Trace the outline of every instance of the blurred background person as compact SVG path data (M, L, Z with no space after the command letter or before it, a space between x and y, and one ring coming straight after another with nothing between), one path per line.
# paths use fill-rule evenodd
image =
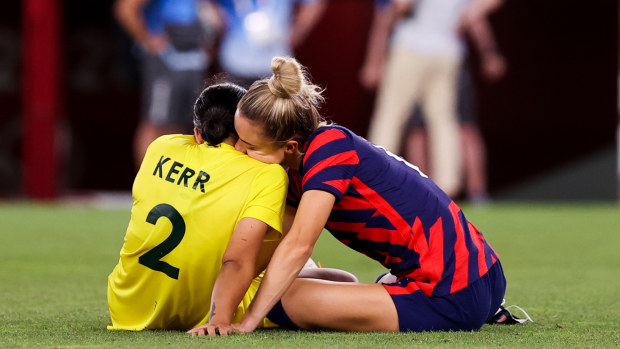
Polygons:
M221 69L228 73L234 81L247 88L256 80L271 74L270 63L273 56L293 56L293 51L305 38L320 18L323 13L326 4L326 0L210 0L219 6L224 26L224 33L221 39L218 58Z
M377 99L368 134L369 140L395 153L401 153L402 130L414 107L419 103L423 108L429 135L431 175L434 180L448 195L453 196L458 192L460 184L460 158L458 125L456 115L456 90L458 74L464 50L464 44L459 35L459 25L464 12L471 0L378 0L370 36L367 56L361 71L361 83L370 88L379 85Z
M467 53L461 64L458 80L457 93L457 113L460 135L464 190L465 197L475 204L483 204L489 201L487 178L486 146L477 123L477 96L470 66L471 62ZM506 60L497 48L497 44L487 17L490 13L502 5L503 0L475 0L465 11L461 20L460 31L461 35L469 37L476 48L480 59L480 66L484 79L488 82L494 82L504 76L506 71ZM427 137L422 109L418 104L409 123L407 134L405 154L407 159L418 166L423 171L429 172Z
M160 135L175 133L191 133L192 127L189 117L193 103L202 87L209 61L205 49L210 41L209 30L201 23L199 15L199 5L208 6L201 0L117 0L114 9L117 20L139 47L139 58L141 67L142 101L142 114L134 139L134 161L138 167L149 144Z
M617 100L617 1L594 2L586 8L574 3L508 1L490 19L503 54L508 58L510 73L493 85L481 82L477 53L473 51L472 59L479 103L479 120L487 147L489 190L494 199L522 198L541 199L595 198L603 200L617 200L616 158ZM3 184L0 195L44 196L24 183L37 183L38 187L58 187L63 192L102 190L127 191L136 173L132 153L122 151L131 148L140 113L139 63L131 56L133 44L112 15L115 1L87 1L71 0L61 3L31 1L46 7L44 19L52 18L54 5L62 9L62 30L54 29L54 24L22 26L28 23L42 23L37 11L28 11L18 2L0 2L0 52L0 83L0 129L16 136L3 139L4 170L0 175ZM363 91L361 84L351 83L358 76L364 58L374 10L373 1L330 1L321 18L295 52L321 86L327 86L325 116L365 136L374 101L373 90ZM28 147L29 139L58 139L66 136L53 131L58 121L65 123L68 134L61 152L68 155L60 159L61 173L54 177L53 157L40 151L54 147ZM45 99L55 115L42 124L38 118L29 118L32 101L43 102L37 94L42 91L58 91ZM571 181L547 180L549 176L564 174L573 178L578 174L567 169L572 164L584 170L577 182L598 184L594 188L584 184L573 190ZM114 143L89 142L87 134L94 129L116 135ZM31 163L40 163L39 155L50 160L46 170L39 171L33 180L27 177ZM42 131L42 136L31 138L19 136L14 130L24 124ZM58 64L41 65L41 59L61 54ZM25 28L46 40L31 40L22 32ZM110 160L119 166L113 177L109 175ZM586 161L601 161L602 171ZM588 115L589 123L583 124L583 115ZM570 18L581 18L577 23Z

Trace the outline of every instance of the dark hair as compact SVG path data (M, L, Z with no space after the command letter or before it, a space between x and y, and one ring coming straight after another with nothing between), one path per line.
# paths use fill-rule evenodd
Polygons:
M193 122L194 126L202 137L209 145L214 146L219 144L231 135L237 136L234 126L234 117L238 102L244 96L247 91L243 88L237 85L230 83L222 83L208 86L201 92L194 105L194 109Z

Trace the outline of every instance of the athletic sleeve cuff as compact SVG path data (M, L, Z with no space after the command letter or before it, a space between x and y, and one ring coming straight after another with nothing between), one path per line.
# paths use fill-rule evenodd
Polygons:
M265 223L280 233L281 236L282 232L282 217L276 212L270 209L260 206L251 206L245 210L244 214L239 219L246 218L253 218L261 221Z

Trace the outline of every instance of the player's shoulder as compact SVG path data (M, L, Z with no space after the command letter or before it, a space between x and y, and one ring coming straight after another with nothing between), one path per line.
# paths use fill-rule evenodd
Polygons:
M284 167L278 164L267 164L261 162L261 167L259 173L265 176L274 180L283 181L281 180L288 181L288 176ZM251 159L254 160L256 159Z
M267 164L243 155L247 157L245 166L243 166L244 170L242 176L252 188L286 188L288 185L288 176L284 168L278 164Z
M159 137L150 143L146 151L144 159L146 160L152 157L158 157L165 153L168 154L177 152L189 146L193 146L197 145L197 144L193 136L189 135L174 134L172 135L164 135Z
M197 144L193 135L173 134L165 135L160 136L153 141L149 146L149 148L170 148L186 146L191 145L197 145Z
M309 143L316 141L320 142L321 144L325 144L335 140L344 139L352 139L356 136L352 131L345 127L337 124L329 124L318 127L310 136L309 139Z
M320 126L313 132L313 134L317 134L330 133L337 134L339 133L347 136L353 134L353 132L349 129L344 126L334 123L331 123Z
M316 154L322 154L328 157L330 153L347 151L357 148L360 137L350 130L345 127L335 124L329 124L320 127L311 134L304 146L304 151L307 155Z
M230 147L229 152L226 152L228 157L228 161L235 164L234 167L237 170L241 170L248 176L255 176L263 177L267 176L274 179L283 178L288 177L285 170L280 164L271 164L265 163L250 157Z

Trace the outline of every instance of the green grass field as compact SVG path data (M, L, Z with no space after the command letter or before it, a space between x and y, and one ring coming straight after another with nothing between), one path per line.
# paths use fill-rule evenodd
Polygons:
M106 278L117 260L129 214L128 210L101 210L95 208L48 204L0 203L0 348L21 347L71 348L84 347L188 348L192 347L245 348L321 348L485 347L509 346L518 347L620 347L619 305L620 283L620 208L612 204L547 204L539 203L517 204L500 203L486 208L463 207L468 218L482 231L501 257L508 281L507 304L518 304L527 310L536 322L513 326L484 326L481 331L397 334L375 333L296 332L280 330L266 330L224 338L197 338L179 332L153 331L140 333L107 331ZM325 266L347 269L364 281L372 282L382 270L378 264L344 247L328 234L323 234L313 256Z

